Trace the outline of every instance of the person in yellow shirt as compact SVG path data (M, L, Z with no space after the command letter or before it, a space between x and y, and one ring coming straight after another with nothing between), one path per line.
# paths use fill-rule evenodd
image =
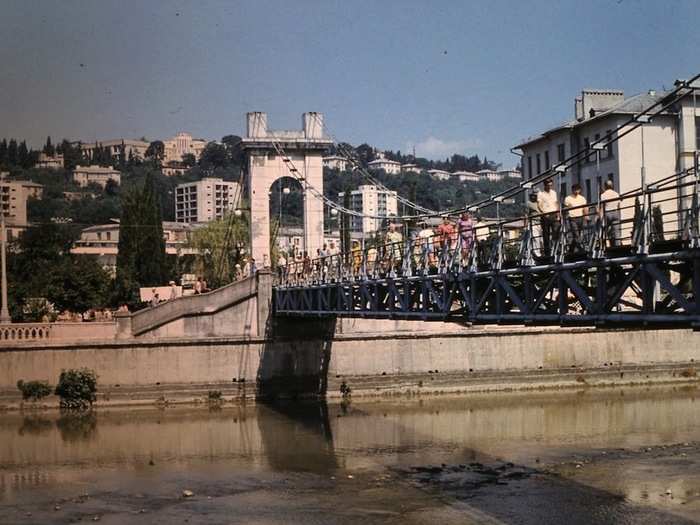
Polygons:
M587 201L581 193L581 186L575 183L572 187L573 193L565 198L564 205L567 210L568 224L571 235L571 248L572 252L583 248L582 238L585 225L588 219Z

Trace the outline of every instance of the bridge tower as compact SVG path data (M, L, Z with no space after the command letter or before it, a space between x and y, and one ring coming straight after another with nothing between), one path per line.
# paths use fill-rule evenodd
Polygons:
M292 177L302 185L304 200L303 213L304 235L304 245L302 249L315 258L317 248L322 248L324 228L322 199L309 189L312 187L323 193L323 153L332 145L332 140L325 138L323 128L323 117L321 113L310 112L302 114L302 129L293 131L281 130L268 130L266 113L260 112L247 113L247 135L242 140L241 144L246 156L248 183L248 198L251 210L250 219L250 236L253 256L259 268L270 256L270 226L269 193L274 181L284 177Z

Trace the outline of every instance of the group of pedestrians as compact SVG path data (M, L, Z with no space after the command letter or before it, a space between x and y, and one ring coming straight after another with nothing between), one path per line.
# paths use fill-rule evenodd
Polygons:
M536 256L551 256L554 244L562 233L562 223L565 227L566 237L561 240L567 244L570 253L585 251L585 236L587 229L598 221L603 221L605 236L610 246L615 246L619 243L620 210L619 195L614 189L613 181L607 180L595 213L591 213L589 204L583 195L581 186L577 184L572 185L572 193L564 198L563 203L559 202L559 197L553 187L553 180L546 179L543 190L531 192L526 205L529 224L533 240L533 251Z

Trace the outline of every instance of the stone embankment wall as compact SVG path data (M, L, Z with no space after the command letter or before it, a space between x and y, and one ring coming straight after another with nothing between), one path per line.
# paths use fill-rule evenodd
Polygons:
M336 326L335 321L280 319L266 337L135 338L109 341L44 342L40 345L17 345L0 347L0 390L5 393L3 404L16 397L16 380L48 380L54 384L62 369L82 366L97 370L103 400L121 403L201 399L208 390L219 389L227 397L318 395L340 396L340 385L344 382L358 395L500 390L547 387L585 387L590 385L697 380L695 366L700 359L700 333L689 330L612 330L589 328L460 327L434 322L431 330L422 324L410 333L397 324L390 333L385 323L369 322L370 331L362 332L362 320Z

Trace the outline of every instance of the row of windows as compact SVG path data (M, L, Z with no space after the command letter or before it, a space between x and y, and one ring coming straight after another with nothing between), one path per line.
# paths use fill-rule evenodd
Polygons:
M532 155L528 156L527 161L527 168L528 178L532 178L536 174L538 175L549 170L551 167L549 150L545 150L543 154L535 153L535 166L536 172L533 172L533 159ZM556 163L563 163L566 159L566 148L565 143L560 143L556 145ZM609 158L613 156L613 143L609 141L601 155L601 159ZM583 139L583 145L582 150L590 150L591 141L588 136ZM596 156L594 152L593 154L586 155L585 162L591 162L596 160ZM601 138L599 133L594 136L594 142L598 142ZM607 129L606 136L610 136L612 131Z

